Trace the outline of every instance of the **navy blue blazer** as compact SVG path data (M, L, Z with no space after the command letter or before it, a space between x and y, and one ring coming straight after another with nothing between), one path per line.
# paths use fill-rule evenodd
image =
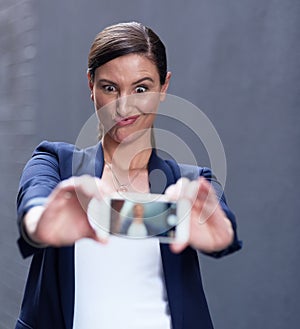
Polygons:
M71 144L43 142L38 146L30 160L25 167L21 179L17 202L18 220L20 231L20 237L18 241L19 248L23 257L33 256L29 272L20 314L15 329L71 329L73 323L74 301L74 246L59 248L37 248L30 244L22 232L22 217L30 207L42 204L51 192L59 182L72 176L87 174L101 177L104 164L102 147L100 143L93 147L82 150L76 148ZM171 252L168 245L162 244L160 246L166 287L173 329L209 329L213 327L202 285L197 253L194 249L189 247L179 254L175 254ZM166 161L160 158L154 150L151 155L148 167L150 187L151 193L163 193L167 186L174 184L182 174L181 169L185 166L180 166L174 161ZM241 248L241 242L237 239L235 217L228 207L221 188L208 168L189 167L207 179L213 184L220 199L220 203L231 222L235 233L234 241L229 247L222 251L209 254L214 257L220 257L231 253ZM101 319L98 326L101 328Z

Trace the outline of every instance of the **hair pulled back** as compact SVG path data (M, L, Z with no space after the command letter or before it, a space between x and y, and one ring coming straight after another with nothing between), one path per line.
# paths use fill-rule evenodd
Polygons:
M140 23L134 22L130 22L128 23L120 23L107 27L96 36L91 46L88 58L88 71L91 75L91 79L94 80L95 70L100 66L118 57L129 54L139 54L145 56L154 63L157 68L159 75L161 84L165 83L167 72L167 62L165 46L160 39L150 28L146 27Z

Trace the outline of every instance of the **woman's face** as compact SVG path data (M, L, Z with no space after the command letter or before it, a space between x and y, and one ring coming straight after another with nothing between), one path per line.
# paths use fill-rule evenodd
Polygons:
M141 218L143 218L144 212L144 207L142 205L138 204L137 203L134 207L134 217Z
M105 138L109 138L118 143L130 141L137 138L152 127L152 126L159 103L163 98L167 90L171 73L168 73L165 84L161 86L159 74L157 68L153 62L144 56L136 54L129 54L112 60L97 68L95 72L94 81L90 82L90 86L94 103L95 109L106 134Z

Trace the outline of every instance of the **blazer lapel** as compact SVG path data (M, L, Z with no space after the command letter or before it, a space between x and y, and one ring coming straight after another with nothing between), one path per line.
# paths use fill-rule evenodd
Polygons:
M182 302L183 298L182 275L181 271L182 265L182 257L178 254L174 254L170 249L168 244L161 243L160 246L165 283L167 292L170 311L173 325L173 329L181 328L183 321L183 307ZM153 193L164 193L166 188L170 185L175 183L179 177L176 177L167 162L158 157L156 151L153 149L149 162L148 170L149 174L150 192Z

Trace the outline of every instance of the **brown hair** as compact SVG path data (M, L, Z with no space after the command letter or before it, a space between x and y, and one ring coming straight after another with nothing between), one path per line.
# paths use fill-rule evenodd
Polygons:
M134 22L130 22L128 23L121 23L107 27L97 35L92 44L88 58L88 72L90 73L92 81L94 78L95 70L100 66L118 57L125 55L134 53L144 55L156 65L160 78L160 83L164 85L167 73L167 62L165 46L160 39L150 28L146 27L140 23Z

